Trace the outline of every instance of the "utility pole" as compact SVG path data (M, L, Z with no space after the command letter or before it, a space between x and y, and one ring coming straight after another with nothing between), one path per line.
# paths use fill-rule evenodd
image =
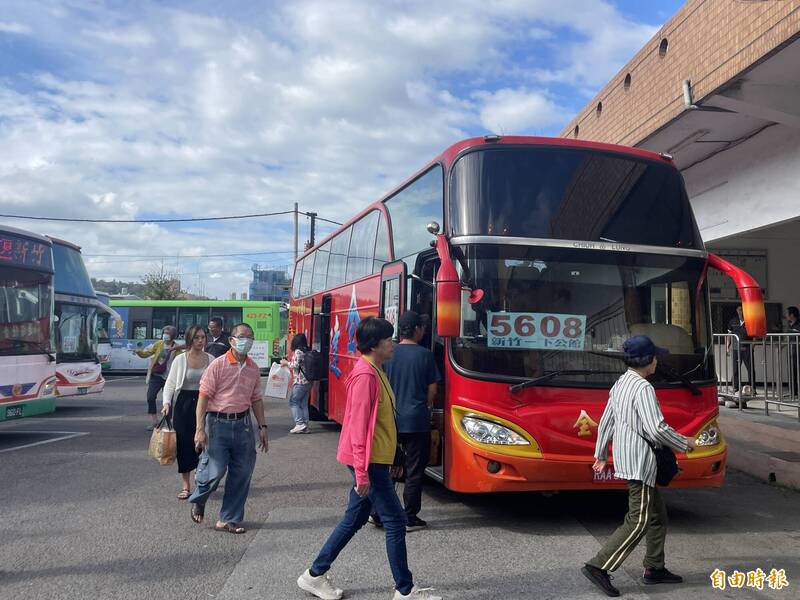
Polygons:
M317 212L308 212L307 214L310 218L309 241L309 248L314 247L315 243L315 232Z
M297 262L298 254L298 242L299 244L298 235L298 204L296 201L294 204L294 258Z

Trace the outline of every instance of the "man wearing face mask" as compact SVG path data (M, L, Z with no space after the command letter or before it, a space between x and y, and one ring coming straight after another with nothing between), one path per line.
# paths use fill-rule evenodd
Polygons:
M151 418L151 424L147 429L152 431L157 421L156 401L158 393L163 389L166 381L170 357L172 352L180 347L174 342L177 331L175 327L169 325L162 327L162 338L143 350L133 350L133 353L142 358L150 357L146 379L148 412Z
M206 502L228 471L221 508L215 530L238 534L246 533L242 524L252 474L255 464L256 452L251 409L258 428L259 446L264 453L269 449L258 365L247 356L253 344L254 332L248 324L240 324L233 328L229 341L231 348L227 353L212 361L202 376L196 412L197 429L195 435L195 446L201 454L196 474L196 487L188 502L192 503L191 518L197 524L203 522Z

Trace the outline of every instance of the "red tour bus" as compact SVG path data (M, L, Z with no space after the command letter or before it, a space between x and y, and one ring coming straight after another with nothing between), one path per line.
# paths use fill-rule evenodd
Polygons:
M321 381L312 398L314 413L341 422L345 409L345 380L358 357L354 334L361 319L375 314L393 321L407 308L431 316L432 328L423 343L434 353L444 380L433 412L434 438L441 441L428 473L451 490L466 492L617 488L624 485L607 475L597 478L591 469L598 425L612 385L625 369L620 352L625 338L641 333L671 351L653 380L666 420L686 436L695 436L701 445L694 453L677 455L681 470L673 487L721 486L728 452L719 426L706 269L719 268L735 280L743 302L748 334L765 335L762 290L750 276L704 249L680 174L668 156L626 147L564 139L490 136L465 140L453 145L399 187L368 207L296 261L290 312L290 335L303 331L328 363L328 379Z

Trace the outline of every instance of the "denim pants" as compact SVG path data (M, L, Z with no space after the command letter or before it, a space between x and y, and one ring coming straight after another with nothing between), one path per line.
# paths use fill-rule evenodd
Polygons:
M225 420L207 414L205 427L208 443L200 458L196 473L196 487L188 501L203 506L216 489L227 472L227 477L219 520L224 523L239 523L243 521L245 504L249 492L250 482L256 459L255 440L251 417L249 414L241 420Z
M367 496L361 498L351 486L348 505L343 517L331 534L313 563L312 570L319 575L326 573L339 554L358 530L365 525L374 506L382 521L385 533L388 560L395 582L395 588L403 595L409 594L413 586L413 578L408 566L405 537L406 531L406 517L389 473L390 465L370 464L368 471L370 490ZM353 486L356 479L352 467L348 467L353 475Z
M294 421L296 425L307 425L309 421L309 407L308 409L310 390L310 383L304 384L294 384L292 390L289 402Z

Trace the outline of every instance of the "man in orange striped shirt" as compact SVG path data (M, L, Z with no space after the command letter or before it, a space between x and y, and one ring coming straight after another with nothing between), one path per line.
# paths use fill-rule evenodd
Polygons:
M196 524L203 521L206 502L228 471L221 510L215 529L237 534L245 533L245 528L240 525L244 517L244 510L256 457L255 440L251 415L251 410L258 425L259 445L263 453L268 451L267 427L265 420L259 368L247 355L254 341L254 332L248 324L240 324L235 327L229 340L232 349L211 363L202 376L196 414L197 424L195 444L198 451L202 450L196 476L196 487L189 500L192 504L191 517Z

